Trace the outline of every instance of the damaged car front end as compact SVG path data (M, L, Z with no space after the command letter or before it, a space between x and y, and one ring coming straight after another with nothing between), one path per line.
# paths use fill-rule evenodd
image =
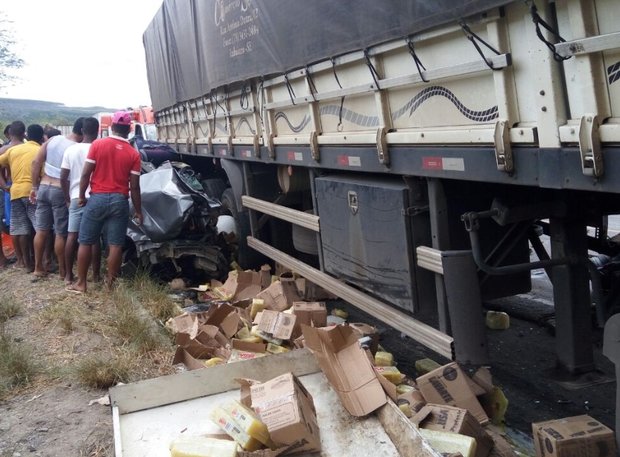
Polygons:
M225 236L218 231L218 221L222 207L220 202L207 194L200 182L199 177L190 166L184 163L167 161L156 168L150 163L143 161L143 173L140 178L142 202L143 223L139 226L132 220L128 226L126 248L124 252L123 273L130 274L139 268L147 269L161 280L168 280L178 277L188 278L193 282L201 282L211 279L222 279L229 270L228 250Z

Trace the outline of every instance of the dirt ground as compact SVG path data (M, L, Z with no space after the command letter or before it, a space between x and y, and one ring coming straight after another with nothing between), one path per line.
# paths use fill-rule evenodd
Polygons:
M111 409L94 401L106 395L108 390L89 388L80 383L74 369L79 362L92 357L108 357L122 345L105 327L94 323L111 314L110 299L103 291L95 291L87 295L75 295L65 291L63 283L55 275L33 283L30 275L14 268L0 271L0 297L9 297L21 306L19 313L5 324L5 331L15 343L32 349L32 356L40 369L32 383L9 393L0 403L0 457L36 456L55 457L80 456L114 456ZM171 344L155 358L148 359L143 368L134 368L130 381L172 372L170 365L173 349ZM71 328L67 330L67 316L73 316ZM93 322L83 319L83 315L91 317ZM63 308L67 311L63 317Z
M70 367L81 359L96 353L106 354L113 350L118 341L101 329L79 323L68 333L59 319L51 319L49 309L54 306L86 307L93 316L108 312L108 297L102 292L95 292L86 296L76 296L65 291L61 281L54 277L32 284L30 276L15 270L0 271L0 295L11 296L22 305L20 313L8 321L6 329L17 343L30 345L34 350L34 356L47 368L28 386L14 392L0 402L0 457L39 456L113 456L112 421L110 407L91 402L106 395L106 390L88 388L79 383ZM491 369L496 384L501 386L509 401L506 426L523 439L520 449L527 454L533 451L528 444L531 422L588 413L613 429L614 423L615 378L612 364L600 354L601 332L595 332L593 345L598 372L596 378L600 382L578 389L569 389L558 383L554 372L555 348L549 319L536 322L516 317L519 313L514 311L510 329L503 331L488 331L488 342L492 362ZM400 370L415 376L415 359L430 357L441 363L446 361L414 342L351 307L339 302L328 305L348 308L351 321L374 323L380 329L382 346L394 353ZM145 366L132 380L157 376L171 372L170 362L173 348L169 347L157 358L144 361ZM524 297L522 303L494 304L493 307L526 307L533 304ZM552 316L552 308L547 306L542 312Z

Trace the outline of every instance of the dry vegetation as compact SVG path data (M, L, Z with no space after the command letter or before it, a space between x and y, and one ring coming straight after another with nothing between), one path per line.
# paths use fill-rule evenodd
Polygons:
M173 340L163 324L166 320L180 312L180 308L169 298L165 288L157 284L145 273L139 273L134 279L121 281L111 293L96 287L86 295L75 295L65 291L63 282L53 276L32 284L30 275L15 269L0 270L0 405L18 396L32 396L56 386L75 386L81 389L105 389L119 382L129 382L174 373L171 361L174 350ZM111 456L112 436L108 426L102 429L93 424L92 433L84 439L81 456ZM93 390L92 396L101 395L101 391ZM4 455L2 448L0 438L0 456Z

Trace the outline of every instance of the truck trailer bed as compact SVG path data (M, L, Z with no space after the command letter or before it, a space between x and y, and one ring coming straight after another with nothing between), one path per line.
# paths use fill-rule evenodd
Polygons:
M327 457L369 455L369 451L376 457L420 456L439 456L422 439L416 429L390 400L377 413L361 418L352 417L342 406L336 394L317 365L312 355L307 350L297 350L289 353L177 374L115 387L110 390L113 413L116 457L169 456L169 444L181 435L196 435L222 432L209 420L209 413L214 407L228 400L239 398L237 378L251 378L263 381L287 372L294 373L313 396L321 436L322 452L307 455L319 455Z

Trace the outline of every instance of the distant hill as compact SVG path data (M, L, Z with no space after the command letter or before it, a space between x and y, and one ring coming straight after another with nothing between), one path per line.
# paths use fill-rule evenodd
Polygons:
M57 126L60 125L72 125L77 118L83 116L91 116L96 113L101 112L106 112L115 111L119 108L108 108L99 106L87 107L70 107L60 103L34 100L18 99L0 98L0 129L15 120L22 120L26 125L37 123L42 125L49 124Z

